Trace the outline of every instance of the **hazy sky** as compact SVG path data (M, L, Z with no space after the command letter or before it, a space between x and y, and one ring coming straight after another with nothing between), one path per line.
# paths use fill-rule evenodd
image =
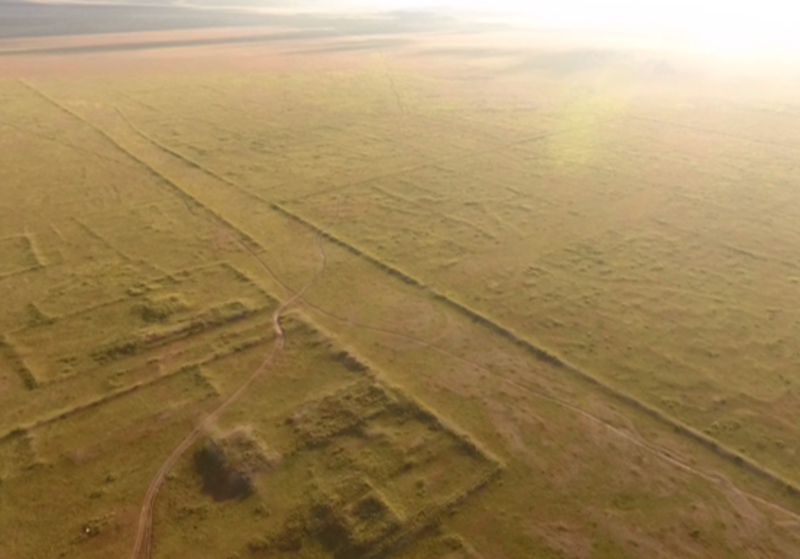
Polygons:
M431 7L488 12L498 14L515 13L528 23L560 28L605 29L645 32L667 32L681 34L712 50L739 52L758 50L789 50L800 53L800 3L795 0L732 0L728 1L690 0L561 0L550 1L475 0L352 0L361 4L384 8L426 8Z

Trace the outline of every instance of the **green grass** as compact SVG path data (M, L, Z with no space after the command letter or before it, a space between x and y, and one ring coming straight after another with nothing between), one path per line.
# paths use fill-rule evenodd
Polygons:
M154 473L183 437L262 364L274 341L270 316L285 293L263 264L296 292L320 269L316 237L321 230L328 266L295 309L282 318L288 345L253 386L176 465L156 503L155 557L271 557L277 550L308 558L373 557L475 559L482 557L748 557L748 548L788 559L800 548L791 511L800 511L795 454L800 450L793 331L798 322L797 213L794 172L796 134L774 113L694 99L695 109L667 94L634 96L610 86L588 90L579 78L519 76L460 85L410 66L387 79L385 61L367 58L362 69L71 78L0 82L0 148L6 154L0 221L0 521L0 557L121 557L129 553L142 499ZM215 501L196 459L210 439L224 456L214 473L247 476L248 491Z

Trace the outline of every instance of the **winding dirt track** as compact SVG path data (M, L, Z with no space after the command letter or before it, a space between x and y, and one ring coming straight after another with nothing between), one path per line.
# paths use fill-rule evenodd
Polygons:
M131 559L151 559L153 548L153 508L160 489L163 485L169 472L183 455L194 443L228 408L239 400L256 379L266 371L286 345L286 335L280 323L281 316L288 307L300 299L307 290L311 288L327 267L327 257L322 244L322 233L317 236L317 244L320 255L320 268L301 290L293 293L284 286L261 258L244 243L237 239L238 243L257 260L270 276L280 284L284 291L284 298L272 315L272 323L276 336L275 343L260 365L240 387L189 433L167 458L158 471L149 486L140 512L136 539L131 555Z
M169 471L203 431L243 394L253 381L267 369L287 342L279 322L281 314L292 304L299 303L329 319L347 326L408 341L452 359L497 379L496 374L477 362L472 361L416 336L356 321L336 315L306 299L305 295L324 271L327 265L327 257L323 244L324 230L317 234L317 244L321 257L322 267L309 282L298 291L294 291L278 277L260 255L236 236L236 241L283 290L284 300L273 315L273 323L277 336L276 344L261 365L237 391L195 429L186 438L167 459L149 488L142 511L136 545L132 559L140 559L139 553L145 552L144 559L152 558L152 508L157 494ZM615 427L605 420L578 406L536 387L507 378L498 378L501 382L567 409L605 428L619 437L667 464L697 476L725 490L732 492L784 515L796 522L800 522L800 515L778 504L741 489L722 474L699 469L662 446L646 441L637 434ZM187 203L186 210L198 217L204 218L197 215Z
M321 258L320 270L296 293L277 277L261 257L239 238L236 230L231 228L237 243L256 260L259 264L283 290L284 298L273 314L272 321L277 338L272 349L243 385L189 433L164 462L149 485L140 514L136 540L131 559L151 558L153 547L153 507L158 493L171 469L197 439L216 419L242 396L254 381L266 371L286 345L286 336L280 324L282 313L291 305L299 302L316 312L340 324L408 341L435 352L496 378L495 374L478 363L469 360L430 342L411 335L337 316L303 297L324 271L327 265L327 259L322 242L324 232L317 234L317 244ZM637 434L629 432L614 426L578 406L540 389L508 378L498 378L501 382L532 394L539 398L552 402L606 428L611 432L657 458L677 468L691 473L726 490L730 491L791 518L795 522L800 522L800 515L777 504L756 495L740 489L721 474L698 469L665 448L644 440ZM96 130L136 162L149 168L146 163L125 149L109 134L97 126L42 92L25 80L19 80L27 87L63 111L82 121ZM197 214L190 206L185 198L178 196L191 214L207 221L212 221ZM208 173L202 166L195 164L200 169Z
M707 481L780 513L800 523L800 515L780 505L739 488L730 480L720 473L704 471L693 466L662 446L646 441L637 434L616 427L599 417L578 406L535 387L507 378L500 378L493 372L481 365L449 351L439 346L417 337L388 329L362 323L338 316L304 298L308 285L293 295L292 300L300 303L327 318L344 325L408 341L457 361L519 390L523 390L537 397L565 408L607 429L615 435L668 464L697 476ZM285 293L293 293L291 289L275 275L259 256L247 246L242 246L247 250L282 288ZM322 230L319 235L325 235Z
M386 329L356 322L337 316L310 302L301 296L297 300L322 315L341 324L409 341L455 360L519 390L525 391L541 399L556 404L600 425L621 438L657 458L679 469L686 471L718 486L731 491L800 522L800 515L773 502L738 488L733 482L720 473L704 471L693 466L665 448L646 441L639 436L614 426L603 419L565 400L537 388L506 378L500 378L493 372L476 362L466 359L443 348L416 337Z
M273 325L277 335L276 344L259 367L243 385L186 437L165 462L151 483L141 512L137 537L132 559L139 559L143 550L147 559L152 557L152 509L157 495L168 473L181 456L196 441L197 437L231 405L237 401L251 384L268 368L285 345L286 339L280 324L281 314L291 305L299 302L323 316L343 325L408 341L452 359L497 379L494 373L478 363L451 352L431 342L412 335L356 321L336 315L303 297L324 271L327 264L327 257L322 243L325 232L320 230L317 235L317 244L322 263L320 270L303 288L295 292L278 277L260 256L237 235L238 231L230 227L236 241L283 290L285 298L273 315ZM536 387L507 378L500 378L501 382L567 409L607 429L619 437L667 464L697 476L725 490L729 491L782 514L796 522L800 522L800 515L778 504L738 488L724 475L699 469L662 446L646 441L637 434L615 427L605 420L578 406ZM182 159L186 158L155 142L142 133L122 114L123 118L140 134L160 148ZM210 220L197 214L184 197L179 197L189 213L206 221ZM209 172L202 165L186 160L204 172ZM435 341L444 338L444 331ZM208 173L217 178L221 178L212 173Z

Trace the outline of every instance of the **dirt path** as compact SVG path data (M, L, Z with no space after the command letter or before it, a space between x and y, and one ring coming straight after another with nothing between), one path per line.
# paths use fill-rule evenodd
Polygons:
M480 364L449 351L433 342L408 334L338 316L315 304L304 297L327 267L327 259L323 245L324 232L320 230L316 238L321 260L320 269L302 289L294 292L279 278L259 255L236 233L242 233L228 223L222 223L223 227L230 227L236 241L282 289L284 294L283 300L272 315L272 322L276 335L275 343L260 365L243 384L180 443L161 466L149 486L140 513L136 539L131 559L151 558L153 550L153 509L159 492L172 468L203 432L246 392L247 388L271 366L286 344L286 336L280 324L281 315L291 305L301 303L323 316L340 324L403 340L428 349L495 378L495 374ZM599 425L658 459L674 467L693 474L717 486L726 494L734 494L782 514L792 522L800 522L800 515L766 499L738 488L728 479L721 474L696 468L666 448L644 440L639 435L614 426L601 418L578 406L536 387L508 378L501 378L501 382L545 400L556 404ZM94 128L138 163L150 168L146 163L123 148L107 133L36 89L30 84L22 82L61 109ZM181 200L190 214L217 226L221 225L197 213L186 198L173 191L169 191ZM186 163L206 170L197 164L164 147L159 146ZM129 120L122 114L123 118L132 126Z
M156 497L170 470L208 425L212 423L231 405L239 399L250 385L271 365L286 343L285 334L280 325L280 317L289 306L298 302L334 321L348 326L404 340L446 356L483 373L494 376L492 372L479 364L449 351L429 341L411 335L340 317L305 299L304 295L326 268L327 261L322 242L325 233L320 229L317 236L317 243L322 262L320 270L302 289L294 292L278 277L264 261L237 233L242 233L228 223L222 223L231 228L237 243L258 262L259 266L280 286L284 293L284 299L273 315L273 324L277 337L274 347L250 378L182 441L160 468L150 485L141 511L136 543L132 557L138 559L144 551L144 557L150 558L152 554L152 510ZM667 449L644 440L637 435L614 426L599 417L580 407L542 390L505 377L501 382L563 407L607 429L616 435L672 466L691 473L718 486L725 492L732 492L783 514L795 521L800 521L800 515L779 505L738 488L729 480L720 474L701 470L680 459ZM123 148L103 130L47 96L27 82L22 83L62 110L81 120L99 132L137 162L154 171L149 165ZM185 197L171 192L183 202L187 211L195 217L211 222L205 217L198 214ZM204 171L209 172L198 164L163 146L155 144L167 152ZM135 128L126 116L120 112L125 121L150 142L156 143ZM220 180L229 181L212 174Z
M672 466L697 476L719 487L724 493L733 493L781 514L795 521L800 521L800 515L778 504L741 489L725 476L716 472L709 472L695 467L678 457L671 451L654 443L645 441L640 436L614 426L603 419L576 405L544 391L508 378L500 378L501 382L567 409L603 427L622 439L632 444L658 459ZM411 335L372 325L362 323L336 315L310 301L303 296L307 287L295 294L293 299L325 317L344 325L408 341L457 361L491 377L496 378L494 373L478 363L462 357L426 340ZM291 289L275 275L269 269L260 257L247 247L244 248L265 268L285 292L292 293Z
M286 334L280 323L281 317L286 309L301 298L313 285L326 269L327 259L320 234L316 239L320 255L320 268L302 289L293 294L284 287L287 295L272 314L272 323L276 336L275 344L259 366L241 386L198 425L187 436L175 449L162 465L151 482L146 494L140 513L137 534L133 550L131 555L132 559L151 559L153 547L153 508L158 494L169 472L183 455L194 443L226 410L240 399L251 385L269 368L286 345ZM244 243L237 240L242 247L255 258L271 276L275 277L271 269Z
M724 476L715 472L707 472L693 466L667 449L644 440L639 435L614 426L601 418L582 408L545 391L508 378L502 378L502 382L519 390L523 390L541 399L556 404L601 426L623 439L668 464L697 476L720 487L723 492L732 492L783 514L796 521L800 521L800 515L775 503L740 489ZM493 373L478 363L451 352L436 344L438 340L443 338L443 334L433 341L385 328L363 323L336 315L311 302L303 296L310 286L305 286L302 290L295 292L279 278L252 248L237 238L237 242L256 260L261 268L281 287L286 297L290 297L292 302L300 303L337 323L403 340L433 351L493 377ZM187 163L204 171L208 172L203 166L157 143L157 146ZM318 245L323 255L322 241L326 233L321 228L318 232ZM154 141L134 127L137 132L141 134L149 141ZM191 207L182 199L189 212L194 213ZM341 202L340 198L337 207L337 220ZM212 173L215 178L230 182ZM123 118L133 127L131 123L123 113Z
M351 319L336 316L312 304L301 296L300 301L321 314L335 321L358 328L405 340L452 358L477 369L484 373L490 373L477 363L471 362L436 345L441 336L436 340L426 340L410 335L357 322ZM644 449L650 444L636 434L631 434L612 425L582 408L536 388L524 385L510 379L502 379L503 382L533 394L538 397L555 403L606 427L637 446ZM194 161L154 140L141 131L118 109L120 114L136 132L149 142L191 166L254 197L255 196L232 181L220 176ZM716 483L720 483L720 475L713 473L705 473L696 469L686 461L680 461L666 448L656 447L647 450L662 460L670 463L674 466L693 472L707 480ZM787 483L786 487L793 490L794 486L760 465L736 456L752 470L778 484ZM268 268L255 252L245 247L251 255L259 261L261 266L268 270L271 277L281 286L285 293L290 290ZM360 178L343 185L331 188L327 192L337 192L363 182ZM565 365L583 378L591 377L569 365ZM779 507L784 512L797 519L800 515ZM313 224L305 223L325 236L325 232ZM764 505L777 507L777 505L761 499ZM526 142L542 138L536 137L522 140ZM286 211L272 203L272 207L285 212ZM551 133L545 136L566 132L562 130ZM729 488L731 482L724 480L724 485ZM757 496L751 494L752 499L759 500ZM256 196L257 201L268 203ZM668 423L675 425L670 417ZM399 173L393 170L392 175ZM611 387L612 392L617 392Z

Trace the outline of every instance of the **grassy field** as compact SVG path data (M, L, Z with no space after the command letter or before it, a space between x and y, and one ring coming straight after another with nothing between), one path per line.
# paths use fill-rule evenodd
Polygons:
M0 261L0 558L127 557L133 548L145 496L160 467L194 428L198 434L168 473L155 503L153 557L260 557L433 559L707 557L796 557L800 551L800 382L795 334L800 326L800 203L796 200L800 111L787 84L779 96L765 78L733 81L680 59L659 62L650 55L529 46L527 51L465 47L461 37L429 37L388 52L345 39L257 44L204 42L197 30L173 48L81 49L81 39L36 39L0 59ZM256 373L243 395L216 413Z

